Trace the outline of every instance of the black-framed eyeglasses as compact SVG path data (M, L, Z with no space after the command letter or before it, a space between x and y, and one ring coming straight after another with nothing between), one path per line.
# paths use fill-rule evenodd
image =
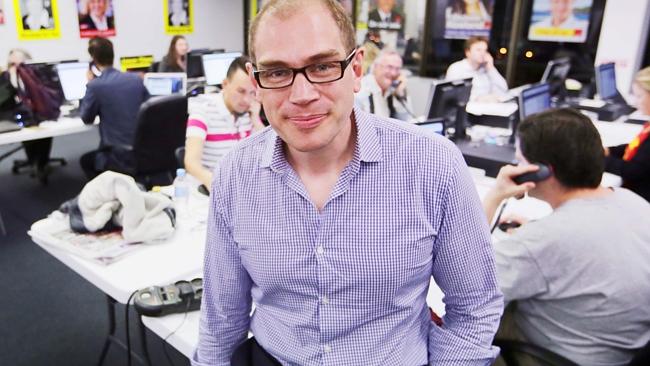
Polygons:
M336 61L320 62L308 65L301 68L276 68L264 70L257 70L255 65L253 65L253 74L259 86L264 89L278 89L287 87L292 85L297 74L303 74L308 81L313 84L317 84L328 83L339 80L344 76L344 72L356 53L357 49L355 49L342 61Z

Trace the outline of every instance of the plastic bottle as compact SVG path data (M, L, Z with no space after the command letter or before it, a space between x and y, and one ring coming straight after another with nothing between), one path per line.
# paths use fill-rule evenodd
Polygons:
M188 214L189 188L189 183L184 169L180 168L176 170L176 177L173 182L174 190L174 205L176 210L177 218L186 217Z

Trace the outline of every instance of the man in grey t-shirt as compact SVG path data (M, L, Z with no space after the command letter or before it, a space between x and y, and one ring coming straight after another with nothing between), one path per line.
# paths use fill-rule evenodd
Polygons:
M504 199L520 196L527 192L532 196L548 202L554 210L552 214L540 220L525 224L506 239L494 244L499 284L509 305L496 338L524 340L552 351L582 365L627 365L637 349L643 347L650 338L650 205L640 197L624 188L608 189L600 186L604 165L602 146L598 132L589 119L573 109L558 109L531 116L520 124L518 132L519 142L517 152L520 166L505 166L498 175L495 186L486 196L483 203L488 219L492 219L498 206ZM540 163L550 167L551 175L541 181L516 184L512 177L537 170Z

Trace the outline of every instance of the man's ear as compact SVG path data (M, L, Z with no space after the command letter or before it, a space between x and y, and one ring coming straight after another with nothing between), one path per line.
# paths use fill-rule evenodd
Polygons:
M246 64L246 70L248 74L250 79L253 86L256 90L256 95L259 88L259 86L256 79L255 78L253 72L253 67L252 63L248 62Z
M357 50L352 62L352 69L354 76L354 93L359 92L361 88L361 80L363 76L363 70L364 48L360 46Z

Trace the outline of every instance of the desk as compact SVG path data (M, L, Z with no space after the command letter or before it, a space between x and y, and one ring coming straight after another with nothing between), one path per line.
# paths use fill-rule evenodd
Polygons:
M24 128L20 130L4 133L0 133L0 145L15 143L26 141L72 134L84 132L96 128L96 124L90 125L85 125L80 118L71 118L63 117L56 121L47 121L43 122L37 126Z
M485 170L487 175L494 177L497 175L499 170L503 165L516 163L514 146L509 145L499 145L489 144L482 141L476 141L462 140L455 143L461 151L468 165L474 167ZM603 146L612 146L629 143L642 129L643 125L625 123L623 122L628 116L624 116L613 122L605 122L592 119L593 122L600 134L602 140Z

